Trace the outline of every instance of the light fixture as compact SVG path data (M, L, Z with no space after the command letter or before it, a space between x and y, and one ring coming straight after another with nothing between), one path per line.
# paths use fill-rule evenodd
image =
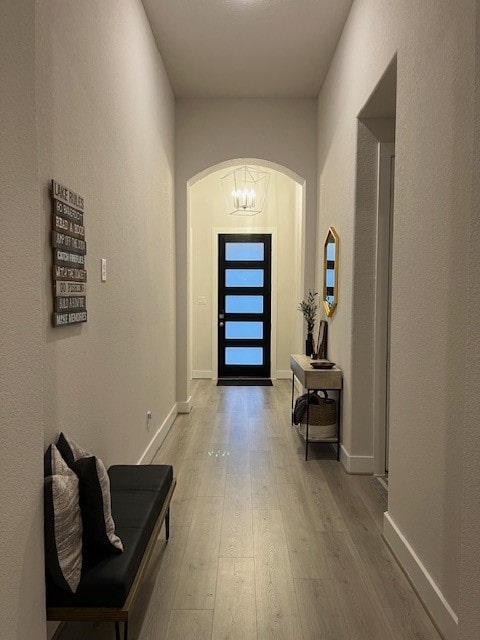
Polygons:
M268 172L262 171L246 166L235 169L223 177L221 179L223 191L229 214L253 216L261 212L265 202L270 176Z

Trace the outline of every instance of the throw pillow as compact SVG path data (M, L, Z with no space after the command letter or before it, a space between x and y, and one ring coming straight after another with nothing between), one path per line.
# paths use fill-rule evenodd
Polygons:
M45 539L45 561L46 571L54 583L63 589L75 593L81 578L82 564L82 522L79 504L79 482L77 476L66 464L55 445L51 445L45 454L44 461L46 475L44 483L44 517Z
M79 478L80 502L84 532L84 543L94 554L109 553L122 553L123 545L120 539L115 533L115 524L111 512L111 504L110 481L105 467L102 461L92 454L86 451L73 441L68 438L65 434L61 433L57 442L57 447L67 463Z

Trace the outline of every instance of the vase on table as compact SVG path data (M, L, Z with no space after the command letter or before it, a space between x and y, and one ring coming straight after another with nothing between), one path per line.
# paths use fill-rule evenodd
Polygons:
M313 332L308 332L305 344L305 352L306 356L310 357L314 352Z

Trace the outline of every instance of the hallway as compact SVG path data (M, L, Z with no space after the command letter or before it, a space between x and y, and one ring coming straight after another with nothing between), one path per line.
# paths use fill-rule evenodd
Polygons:
M302 444L290 425L290 382L277 380L274 387L216 387L212 381L197 381L192 414L179 416L153 462L173 464L178 483L172 506L171 540L165 545L162 534L157 555L145 587L144 601L154 589L147 610L138 612L131 629L132 640L280 639L285 640L440 640L437 632L381 537L382 515L387 505L372 476L348 476L329 450L312 446L310 461L304 462ZM61 636L62 640L111 640L114 625L101 625L88 632L86 626L70 625Z

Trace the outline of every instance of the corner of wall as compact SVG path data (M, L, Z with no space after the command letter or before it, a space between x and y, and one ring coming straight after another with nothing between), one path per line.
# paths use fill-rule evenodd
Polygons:
M151 464L159 448L168 434L179 412L176 403L172 408L160 427L159 427L141 456L137 464Z
M373 456L353 455L348 452L344 445L341 445L340 460L346 472L350 474L365 474L372 475L374 471L374 460Z
M189 396L186 401L177 402L177 409L179 414L189 414L191 411L193 407L193 400L192 396Z
M458 617L451 607L440 589L406 538L395 523L387 510L384 516L384 527L383 536L390 549L415 590L432 620L437 628L446 640L456 640L458 635Z

